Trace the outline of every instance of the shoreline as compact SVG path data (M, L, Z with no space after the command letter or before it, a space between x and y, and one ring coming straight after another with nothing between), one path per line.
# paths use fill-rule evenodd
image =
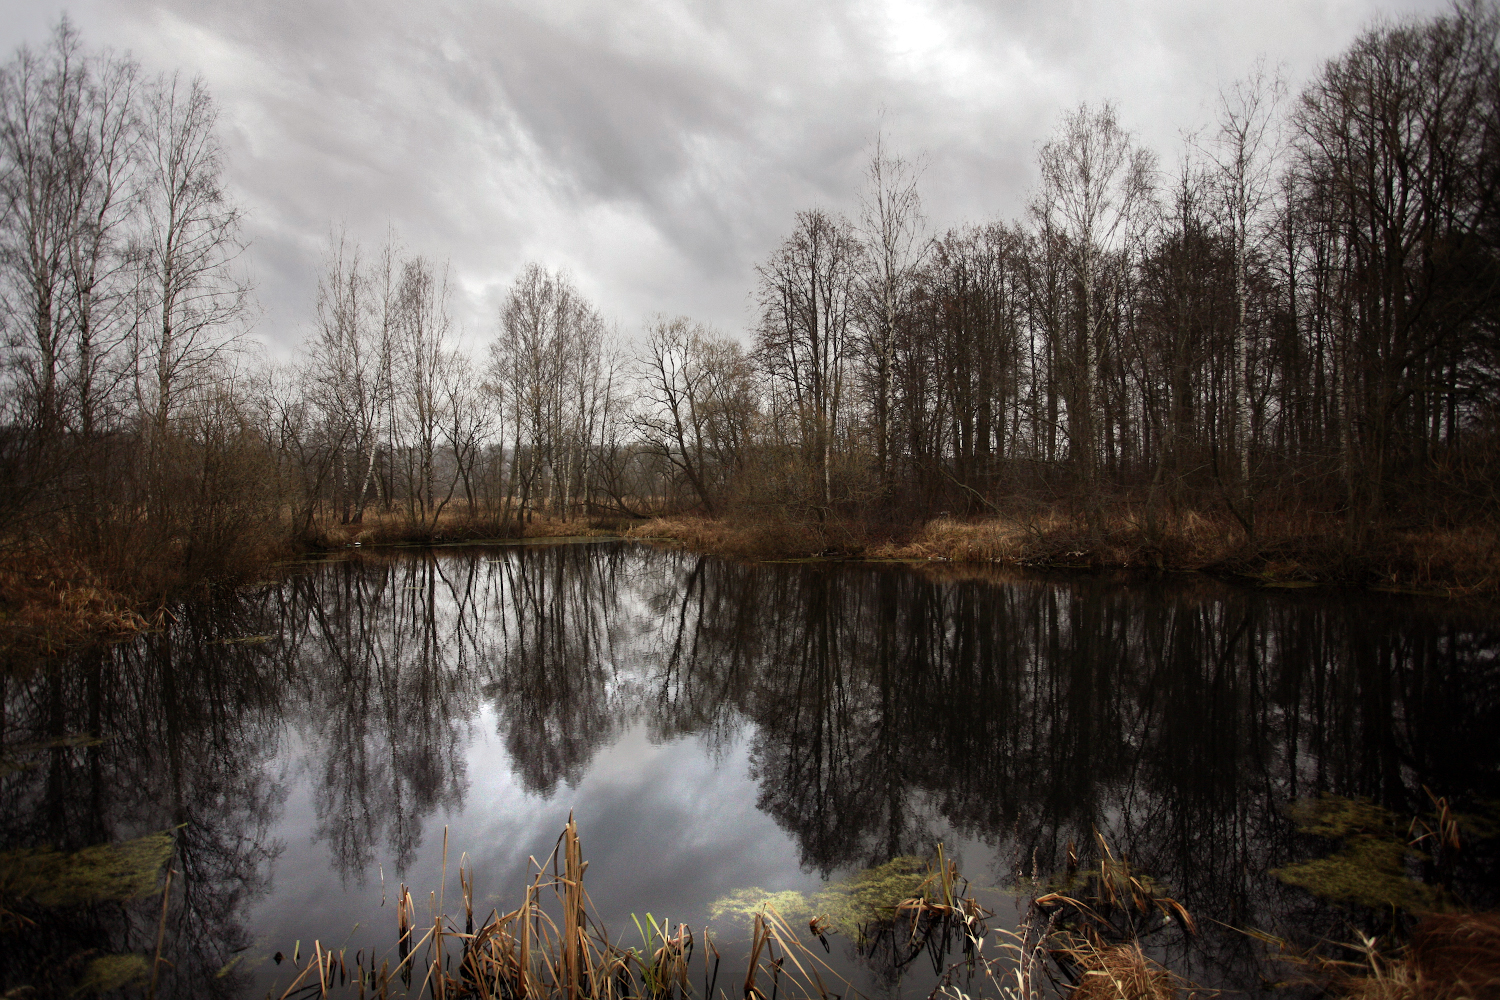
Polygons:
M1383 530L1354 545L1334 520L1273 520L1250 542L1236 525L1191 513L1150 529L1135 517L1114 517L1091 535L1077 516L1049 511L1030 516L940 517L903 526L831 519L823 524L774 515L764 518L675 515L647 519L583 518L568 521L538 518L513 535L497 534L493 524L453 517L418 533L391 518L373 518L363 524L321 526L312 537L283 549L236 578L195 584L195 588L237 585L304 558L359 551L487 545L521 545L618 539L750 562L846 562L899 563L914 568L999 568L1050 573L1197 573L1242 584L1281 590L1340 587L1449 602L1458 607L1500 610L1500 529L1478 523L1452 529ZM97 642L122 641L161 625L168 601L193 587L150 596L128 594L108 585L80 559L20 552L0 563L0 655L44 658Z
M1198 517L1183 530L1164 532L1153 542L1136 526L1109 525L1093 543L1076 519L1050 514L1043 519L938 517L893 538L848 524L821 533L792 525L681 516L651 519L625 531L626 538L700 553L760 562L860 561L900 563L915 566L990 566L1032 571L1094 573L1102 571L1192 573L1273 589L1343 587L1497 608L1500 598L1500 532L1479 525L1444 531L1388 531L1356 547L1329 533L1269 533L1250 543Z

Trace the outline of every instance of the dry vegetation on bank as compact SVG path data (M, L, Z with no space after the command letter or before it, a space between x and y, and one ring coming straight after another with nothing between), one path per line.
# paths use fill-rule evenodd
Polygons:
M0 560L0 655L27 652L51 655L78 643L132 635L150 626L133 600L104 584L92 570L76 561L29 554Z
M822 556L1005 565L1023 567L1091 569L1109 568L1196 571L1250 578L1272 585L1335 583L1454 596L1495 596L1500 593L1500 531L1487 524L1452 528L1388 529L1351 539L1339 519L1306 515L1262 518L1253 539L1228 515L1214 517L1192 512L1152 523L1139 509L1126 509L1107 517L1097 533L1091 533L1083 517L1050 508L1036 513L976 518L938 517L904 531L850 520L806 525L783 520L715 519L687 516L656 518L629 529L629 537L744 559L784 559Z
M499 521L495 518L470 514L461 507L441 514L432 524L417 524L401 512L390 513L368 512L358 523L328 523L315 525L303 541L313 549L335 549L353 545L427 545L460 542L502 541L521 539L567 538L615 535L621 527L628 527L636 522L607 518L576 517L568 519L537 515L523 525L511 520Z
M634 918L639 944L608 934L585 887L586 863L576 824L571 816L551 856L541 863L515 911L474 915L474 871L459 860L460 912L445 913L439 894L425 915L403 883L398 896L395 953L327 948L315 940L303 963L295 957L285 994L348 992L488 998L527 996L550 1000L682 1000L723 997L742 990L747 1000L833 1000L864 995L825 959L831 934L846 938L858 956L885 955L903 966L929 951L939 978L928 1000L1164 1000L1201 994L1199 987L1151 958L1162 934L1181 938L1201 933L1192 915L1096 834L1097 856L1065 876L1026 880L1020 892L1031 900L1017 929L989 927L991 917L940 844L935 859L899 858L830 886L807 907L781 893L748 888L715 904L715 919L730 914L748 921L750 950L743 967L724 960L711 929ZM1423 916L1403 943L1370 939L1333 948L1360 961L1302 952L1269 935L1253 934L1278 948L1295 982L1318 988L1324 996L1357 1000L1456 1000L1493 995L1500 986L1500 919L1493 914L1441 913Z

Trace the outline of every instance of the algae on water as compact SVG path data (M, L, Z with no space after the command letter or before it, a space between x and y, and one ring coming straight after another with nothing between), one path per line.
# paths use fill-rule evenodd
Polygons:
M832 883L811 897L793 890L770 892L758 887L740 889L717 900L710 907L710 918L717 920L727 915L751 919L769 905L788 922L810 918L815 915L826 916L834 929L851 936L870 921L891 918L900 902L923 895L922 884L929 874L929 865L922 858L903 856L857 873L847 879Z
M101 995L117 991L145 979L151 969L146 958L137 954L105 955L90 962L73 995Z
M771 892L758 887L749 887L737 890L714 901L710 906L710 919L719 920L727 915L752 919L756 913L762 912L769 906L787 921L806 919L812 915L811 905L806 895L794 890Z
M1270 871L1281 881L1307 890L1324 899L1379 908L1395 906L1414 913L1432 912L1446 908L1445 894L1439 887L1428 885L1410 877L1405 869L1408 857L1425 857L1407 844L1396 815L1373 802L1325 794L1317 800L1299 800L1286 810L1301 832L1342 842L1340 849L1328 857L1292 864Z
M923 859L912 856L902 856L875 867L864 870L841 882L831 883L814 897L813 908L818 914L827 914L834 928L847 935L854 935L859 927L873 920L890 919L895 915L895 908L902 902L922 895L922 884L929 874L929 867Z
M106 901L122 901L150 895L158 891L161 874L173 851L174 840L169 833L159 833L116 844L100 844L72 853L63 853L50 848L25 849L0 854L0 897L9 905L28 903L44 907L63 907Z

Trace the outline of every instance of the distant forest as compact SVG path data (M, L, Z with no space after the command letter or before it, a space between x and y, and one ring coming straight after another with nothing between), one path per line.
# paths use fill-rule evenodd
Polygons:
M200 80L148 75L125 54L88 48L65 20L41 48L20 48L0 69L0 287L5 340L0 430L0 533L11 551L65 553L112 586L141 593L250 570L276 551L373 516L404 523L413 537L517 534L537 516L562 520L686 513L827 527L1063 509L1096 532L1122 508L1154 518L1219 517L1247 540L1275 519L1314 514L1355 542L1393 524L1445 529L1497 519L1500 492L1500 11L1476 0L1429 19L1375 24L1294 95L1266 64L1220 93L1214 117L1168 166L1127 132L1110 104L1068 110L1038 152L1038 180L1023 218L931 231L920 204L921 165L874 141L855 213L807 209L757 271L758 322L744 339L665 313L630 341L564 275L530 263L510 285L485 353L458 350L447 265L399 243L366 249L336 232L326 253L311 330L295 364L269 365L245 349L253 312L239 210L227 195L213 99Z

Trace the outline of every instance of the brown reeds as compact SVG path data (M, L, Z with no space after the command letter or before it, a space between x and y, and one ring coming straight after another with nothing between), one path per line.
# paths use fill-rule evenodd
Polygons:
M831 547L827 536L808 525L791 523L781 519L748 519L740 520L714 519L692 516L678 516L652 519L630 528L625 534L629 538L746 560L786 559L819 556ZM851 542L845 538L846 548Z
M1086 938L1077 938L1058 946L1077 967L1077 978L1069 1000L1171 1000L1177 996L1178 984L1171 973L1145 956L1138 943L1104 945Z
M129 596L108 586L96 572L77 559L31 553L8 553L0 562L0 652L49 656L85 642L125 639L153 627Z
M532 858L533 875L518 909L477 920L473 911L474 875L465 854L458 864L463 913L462 930L446 916L444 890L430 893L431 914L425 930L419 926L410 888L401 883L397 896L397 962L359 950L351 964L343 948L326 948L315 939L307 965L301 965L300 943L292 955L299 972L281 996L321 995L352 982L361 998L390 996L396 978L409 994L489 1000L685 1000L696 995L691 976L693 956L702 951L703 1000L728 1000L718 983L721 956L705 928L700 938L686 925L646 916L633 918L641 939L639 948L612 941L597 917L585 885L588 867L575 818L570 815L550 854L541 863ZM956 863L940 846L936 858L912 874L916 890L904 899L872 909L858 929L859 941L907 939L901 962L910 961L926 941L940 980L932 998L971 1000L954 982L958 970L967 968L975 998L992 994L995 1000L1038 1000L1043 995L1041 970L1053 959L1075 984L1072 995L1087 1000L1161 1000L1177 988L1179 981L1146 958L1137 941L1111 942L1096 932L1059 924L1060 907L1040 899L1020 931L998 930L998 946L986 952L988 912L973 899ZM774 904L766 899L751 914L749 955L737 991L744 1000L840 1000L860 994L798 934ZM1094 914L1111 904L1163 907L1191 927L1190 917L1112 854L1101 840L1101 868L1089 876L1092 894L1069 898L1073 912ZM958 935L964 943L962 959L944 970L936 963L949 949L933 940L938 933ZM822 942L843 923L822 913L808 920L808 937Z
M1441 596L1495 598L1500 592L1500 528L1476 523L1454 528L1386 529L1350 538L1338 516L1270 510L1259 513L1254 538L1229 513L1185 510L1148 517L1143 505L1120 505L1091 528L1083 514L1055 506L965 518L942 515L894 533L888 524L870 528L857 521L818 524L762 516L713 519L691 516L656 518L628 530L627 537L746 560L775 560L828 557L1044 568L1099 568L1203 571L1278 586L1339 583Z
M1063 905L1090 921L1094 927L1106 924L1124 924L1117 928L1119 935L1134 938L1176 920L1189 933L1197 933L1196 924L1189 912L1147 877L1137 873L1126 859L1117 857L1105 838L1096 830L1094 834L1099 853L1097 870L1090 870L1082 876L1076 889L1048 893L1036 898L1035 904L1045 909Z
M447 919L441 893L431 893L432 920L420 936L411 890L402 883L397 896L397 962L360 951L350 967L342 950L335 952L315 940L310 958L281 995L285 998L312 992L322 995L339 983L352 982L361 997L388 997L394 980L435 998L466 997L505 1000L684 1000L694 994L689 971L700 940L686 925L636 919L644 947L634 948L612 942L597 918L584 883L587 867L576 822L571 815L550 855L540 863L532 859L535 873L518 908L504 914L494 911L476 925L473 910L474 879L466 855L458 864L465 922L462 931ZM769 908L757 916L755 953L747 973L746 994L763 1000L847 996L847 984L805 946L785 920ZM702 938L704 997L723 996L717 988L720 955L705 931ZM427 972L419 982L411 973L421 963ZM300 947L294 950L293 965L300 964Z
M1476 998L1500 996L1500 913L1443 913L1427 915L1413 930L1404 945L1356 932L1357 941L1336 944L1333 956L1322 951L1328 942L1306 951L1276 936L1252 931L1252 935L1277 948L1279 958L1302 969L1303 981L1324 991L1328 995L1356 1000L1472 1000Z

